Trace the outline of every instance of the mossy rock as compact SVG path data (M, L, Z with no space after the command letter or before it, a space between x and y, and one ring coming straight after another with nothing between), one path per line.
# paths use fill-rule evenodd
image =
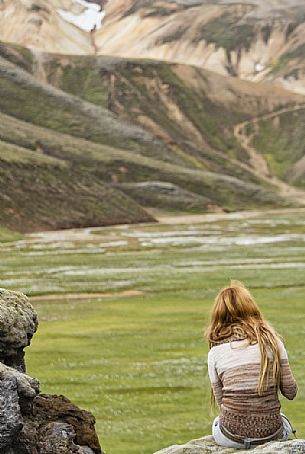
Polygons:
M38 325L38 319L36 311L30 303L27 297L22 292L15 292L0 288L0 355L5 357L15 355L17 350L21 350L30 344L30 341L37 329Z

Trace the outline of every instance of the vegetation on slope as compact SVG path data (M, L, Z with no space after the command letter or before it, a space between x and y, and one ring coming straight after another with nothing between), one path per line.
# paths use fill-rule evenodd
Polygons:
M233 2L226 0L219 2L206 1L186 2L163 0L148 2L144 0L132 1L114 0L106 5L106 15L102 29L97 32L94 40L100 54L132 58L154 58L172 62L192 64L223 74L254 81L271 80L277 85L287 86L288 81L293 91L304 94L305 69L304 64L304 45L305 13L304 6L296 0L290 0L289 5L282 2L264 2L260 1L248 2L244 0Z
M173 160L179 158L184 160L183 165L191 166L240 176L248 172L246 168L241 169L237 161L230 161L231 157L246 162L248 158L233 135L233 126L240 121L251 117L255 113L261 113L297 100L285 92L269 90L269 98L266 102L267 91L255 90L249 83L244 85L195 68L150 61L122 60L103 58L94 59L89 57L81 59L72 58L69 64L58 57L50 64L57 69L49 73L49 82L86 99L94 98L97 105L101 102L103 107L108 107L123 118L130 119L149 130L167 143L167 154ZM78 85L77 78L79 74L83 83ZM255 179L250 172L246 178Z
M1 137L22 146L28 150L35 149L30 153L24 150L26 156L35 156L39 159L55 158L58 163L69 169L73 166L74 172L78 171L83 177L92 178L114 184L129 195L130 190L121 183L135 182L134 183L162 181L171 183L192 193L199 211L205 211L210 206L223 206L230 210L243 207L246 202L248 208L259 205L270 206L286 202L278 199L277 193L269 192L257 185L224 175L163 162L126 151L104 146L87 141L78 139L24 123L8 116L2 115L0 129ZM152 191L147 201L141 200L144 206L156 206L151 200L153 193ZM186 199L184 209L193 208ZM158 192L154 198L158 201ZM163 207L162 201L157 206Z
M6 228L0 227L0 243L3 243L10 242L18 240L22 238L22 235L19 234L21 233L15 232Z
M82 169L58 160L11 145L0 143L0 185L1 225L23 232L42 230L115 224L153 221L152 217L147 214L141 207L126 195L104 183L97 178Z
M267 120L263 120L258 123L258 129L254 134L252 142L255 147L265 158L272 173L282 179L290 183L303 187L305 186L305 135L304 122L305 104L303 109L293 112L284 113L277 117Z
M135 123L144 126L167 142L172 156L176 155L185 160L185 166L192 166L198 169L229 175L257 183L260 177L249 169L249 156L233 133L234 126L243 119L259 118L272 109L276 112L286 105L294 107L294 102L302 103L304 99L281 91L271 90L262 93L262 87L256 90L252 85L229 81L217 76L195 68L150 61L123 61L100 58L96 61L89 58L86 62L75 59L68 65L60 65L60 59L57 60L57 77L53 74L53 83L68 87L86 98L90 94L80 90L73 82L78 72L84 68L90 88L97 94L97 99L103 99L104 106L108 106L123 118L132 119ZM280 129L292 148L299 148L297 138L290 135L288 124ZM69 76L71 83L67 85L66 72ZM302 147L298 154L305 154ZM92 80L96 81L93 89ZM131 186L124 186L130 190Z
M255 22L242 22L243 17L254 8L250 5L232 5L223 7L224 11L217 17L209 21L201 27L203 28L197 31L194 41L197 42L204 40L208 43L214 43L217 49L220 47L225 49L228 56L229 56L231 51L239 51L242 49L249 51L253 43L257 38L257 31L255 26Z
M14 55L14 59L0 57L0 137L1 159L6 162L3 168L3 203L8 214L1 224L22 230L92 225L121 222L134 222L152 219L138 206L146 207L169 208L168 198L163 196L166 185L173 185L177 194L184 195L171 209L204 211L219 208L226 210L284 205L290 203L278 195L277 189L262 179L249 165L247 156L233 134L234 125L252 116L296 102L296 98L285 92L262 87L257 91L248 83L237 83L192 67L148 61L131 61L106 58L45 56L37 75L37 61L33 62L31 70L22 63L25 54L15 46L5 51L2 45L2 55ZM48 200L48 205L56 207L55 211L34 207L36 197ZM109 211L123 197L122 192L126 194L127 211L123 216L123 209ZM31 219L27 225L23 224L28 202ZM84 202L76 208L77 198L72 196L74 190ZM89 204L88 195L91 190L95 198ZM19 200L17 194L23 192L28 197ZM151 183L138 195L144 182ZM48 83L34 77L43 75ZM25 214L18 214L22 205ZM54 195L51 188L57 186ZM13 185L7 182L17 180Z

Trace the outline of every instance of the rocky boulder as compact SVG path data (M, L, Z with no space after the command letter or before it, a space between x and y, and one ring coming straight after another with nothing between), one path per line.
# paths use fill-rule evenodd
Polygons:
M233 453L244 454L249 454L253 453L258 454L273 454L277 453L288 454L298 454L305 453L305 440L292 440L285 442L280 442L276 441L267 443L248 450L239 449L223 448L216 444L212 436L208 436L195 440L193 440L183 445L175 445L161 450L154 454L208 454L212 453L223 454L229 454Z
M0 289L0 362L20 371L25 373L24 352L24 348L29 345L32 338L38 327L38 319L37 314L25 295L21 293L8 291L4 289Z
M95 417L87 411L80 409L63 396L40 394L38 380L27 375L24 358L24 348L28 346L38 326L38 317L33 307L29 302L26 296L21 293L0 289L0 450L1 454L103 454L95 430Z

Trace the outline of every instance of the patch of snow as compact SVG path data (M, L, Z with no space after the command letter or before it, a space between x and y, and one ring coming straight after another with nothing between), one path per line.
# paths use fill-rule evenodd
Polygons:
M20 255L23 256L37 256L56 255L77 254L88 254L99 253L103 253L106 251L105 250L101 248L97 248L91 247L93 248L71 249L64 249L60 250L60 249L44 251L26 252L21 252Z
M18 287L18 291L20 291L29 296L34 294L36 293L40 294L49 293L58 293L63 292L66 290L64 288L60 286L54 285L52 283L48 284L38 284L33 283L33 284L26 287Z
M183 267L181 268L196 267L202 266L221 265L227 265L229 260L225 259L220 259L218 260L185 260L176 262L176 267L178 268ZM230 264L254 264L269 263L273 263L275 259L271 258L265 258L267 259L262 258L254 259L256 258L246 259L237 259L231 258L230 260Z
M264 70L265 68L265 66L260 63L256 63L255 66L255 70L256 72L260 72Z
M84 7L84 11L80 14L77 15L65 10L61 9L57 9L57 11L63 19L87 32L89 32L95 29L100 29L105 13L102 9L100 5L93 3L88 2L84 0L74 0L74 2L79 4Z
M232 266L230 265L225 268L232 269L278 269L305 268L305 263L299 262L287 262L283 263L279 263L254 265L243 265L245 264L239 265L234 265Z
M85 268L85 270L81 267L77 269L63 271L59 274L66 276L105 276L112 275L129 274L133 273L139 275L145 272L149 273L152 268L138 268L134 267L122 268Z
M260 244L265 244L289 241L300 240L305 241L305 235L301 234L282 234L284 235L264 236L249 236L227 237L219 237L215 236L196 238L188 237L184 237L156 238L151 238L150 241L144 241L140 244L145 247L150 247L156 245L180 245L192 243L207 244L237 245L243 246L247 246Z
M128 242L124 240L119 240L115 241L102 243L99 244L99 246L104 248L109 247L114 247L127 246L128 244Z
M205 231L199 231L191 230L181 231L177 230L164 232L146 232L136 231L128 233L127 232L124 236L128 237L137 238L140 240L144 240L144 238L150 239L151 238L159 238L166 237L166 238L170 237L174 238L178 237L197 236L202 236L209 232L207 228ZM217 232L213 229L213 235L221 235L221 231Z
M26 242L48 242L61 241L82 240L87 241L90 237L93 230L92 228L86 228L82 229L68 229L56 231L48 231L33 233L27 235L31 240L19 240Z

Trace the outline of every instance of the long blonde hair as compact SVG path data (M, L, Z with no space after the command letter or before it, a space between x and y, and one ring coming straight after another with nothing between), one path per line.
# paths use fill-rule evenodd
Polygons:
M269 375L272 365L272 378L278 389L280 382L280 358L279 345L276 339L283 339L280 335L276 333L270 324L265 321L261 312L255 300L247 288L240 281L231 281L230 286L222 288L216 298L212 311L210 324L207 329L205 335L210 347L227 340L232 336L243 339L247 339L249 344L253 344L258 343L261 356L260 371L257 389L258 394L261 396L268 387ZM216 400L211 392L212 402ZM268 354L268 351L272 353L271 359Z

